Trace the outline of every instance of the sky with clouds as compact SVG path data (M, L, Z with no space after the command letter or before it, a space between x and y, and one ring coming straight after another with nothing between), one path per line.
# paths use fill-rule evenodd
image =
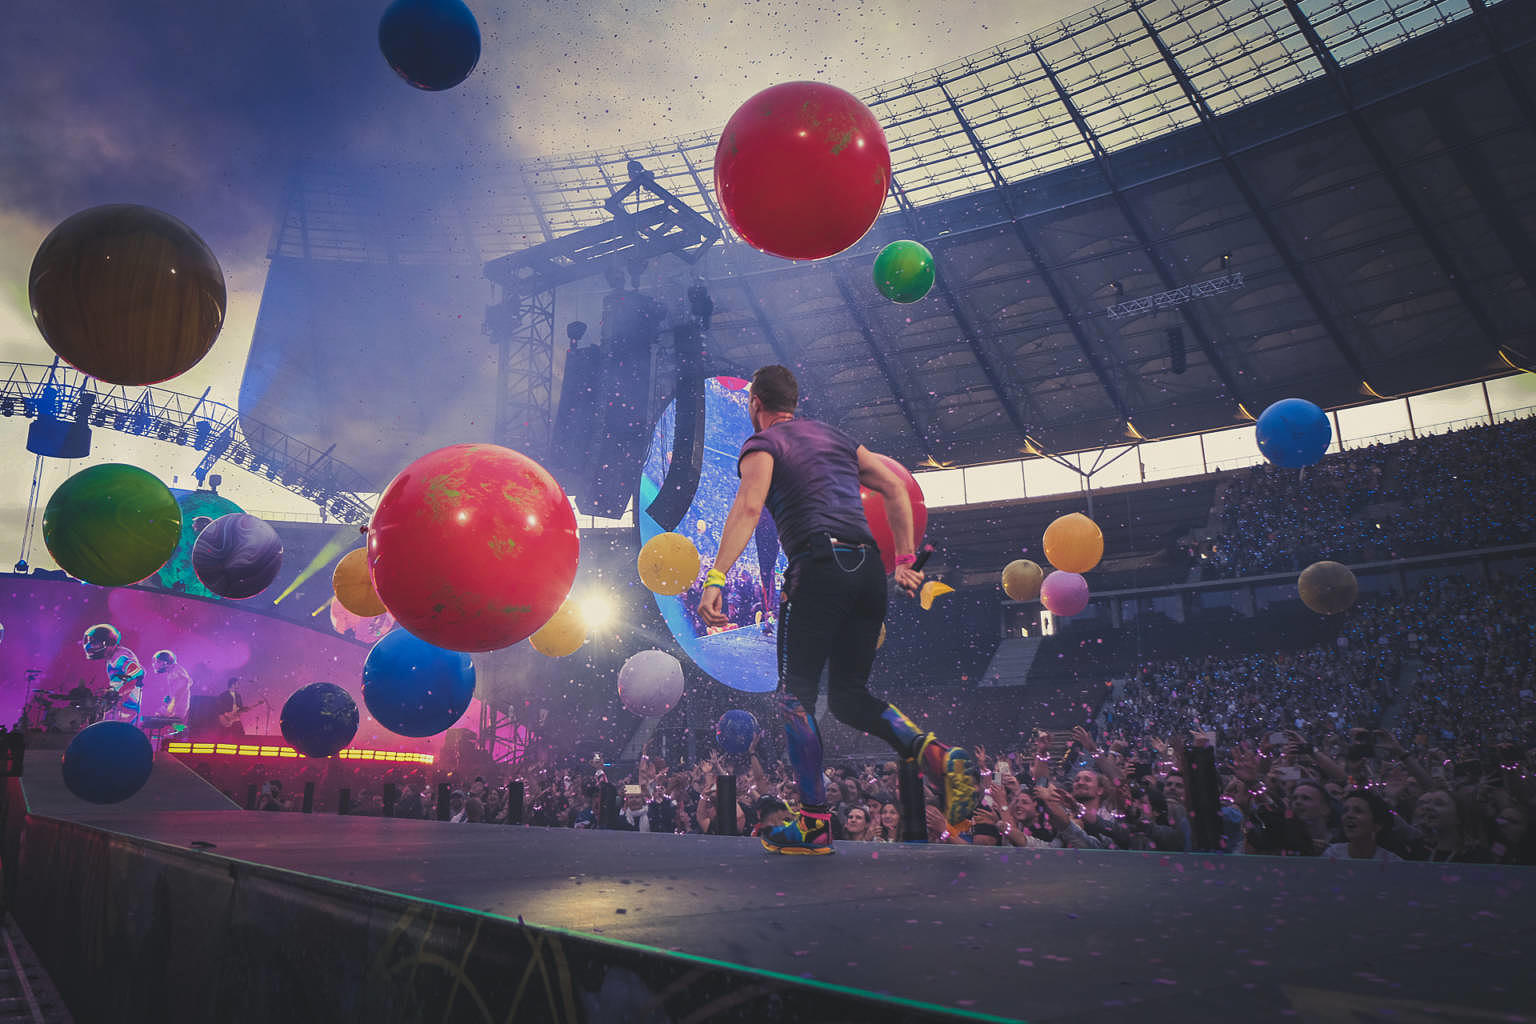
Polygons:
M529 156L602 149L718 128L747 96L780 80L817 79L857 91L918 72L1045 25L1082 8L1080 0L833 3L786 0L640 3L555 0L472 5L483 29L482 59L472 76L454 91L428 94L412 89L394 75L377 50L378 0L269 0L255 4L158 0L14 0L0 48L0 361L49 362L26 305L26 275L37 246L56 222L83 208L110 202L144 203L170 212L194 227L218 254L230 293L226 326L211 355L168 387L235 405L267 269L267 252L287 179L300 160L343 161L354 166L433 165L453 174ZM187 486L192 452L98 431L93 459L132 461ZM15 470L0 485L0 537L17 535L31 475L20 417L0 422L0 436ZM275 510L294 506L264 482L247 481L245 505ZM80 465L48 462L42 483L43 496ZM35 545L32 564L48 564L45 551Z

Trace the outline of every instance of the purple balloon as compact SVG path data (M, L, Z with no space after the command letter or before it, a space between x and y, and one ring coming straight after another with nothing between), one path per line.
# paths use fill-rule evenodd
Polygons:
M1069 617L1082 612L1089 602L1089 587L1084 577L1076 572L1054 571L1045 577L1041 587L1040 602L1056 616Z
M192 565L197 578L214 594L230 599L247 599L259 593L272 583L280 570L284 550L279 536L273 527L254 515L243 513L232 513L217 518L199 533L192 549Z

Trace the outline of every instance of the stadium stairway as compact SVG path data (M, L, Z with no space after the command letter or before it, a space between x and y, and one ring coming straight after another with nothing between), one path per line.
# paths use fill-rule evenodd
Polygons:
M1023 686L1027 683L1029 673L1042 642L1040 637L1008 637L1001 642L979 683L981 687Z
M637 763L646 745L656 733L661 721L661 717L649 717L642 720L634 733L622 749L616 761L626 763Z
M1403 659L1393 686L1387 696L1387 702L1382 713L1380 727L1395 734L1401 708L1413 695L1417 686L1419 672L1423 663L1419 658L1410 656Z

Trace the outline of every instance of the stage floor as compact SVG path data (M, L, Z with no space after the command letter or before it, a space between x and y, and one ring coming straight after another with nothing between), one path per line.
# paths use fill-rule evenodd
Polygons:
M27 779L30 809L171 845L214 844L207 853L361 885L536 924L632 942L959 1010L1030 1020L1207 1020L1330 1019L1524 1020L1536 1002L1536 977L1527 954L1536 950L1536 870L1465 866L1352 864L1314 860L844 843L831 858L768 856L755 839L596 832L258 812L67 806L49 780ZM160 784L195 796L185 777L157 772Z

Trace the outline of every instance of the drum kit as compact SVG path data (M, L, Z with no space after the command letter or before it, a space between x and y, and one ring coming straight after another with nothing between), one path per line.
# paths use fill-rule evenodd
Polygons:
M65 693L36 689L23 711L22 726L25 730L53 733L75 733L110 716L124 695L116 693L97 694L83 685Z

